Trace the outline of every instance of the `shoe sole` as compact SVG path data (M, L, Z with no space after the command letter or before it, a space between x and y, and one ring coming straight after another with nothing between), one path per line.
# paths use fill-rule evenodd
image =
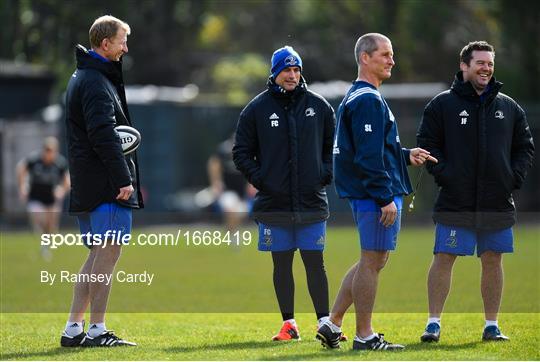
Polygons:
M66 348L76 348L81 347L83 346L79 343L75 344L68 344L60 343L61 347Z
M138 345L126 344L116 344L112 345L81 345L81 347L86 348L122 348L135 347Z
M316 339L319 339L317 340L321 341L322 346L328 349L338 349L340 348L339 341L338 344L336 347L329 345L327 338L322 334L318 333L317 332Z
M353 346L352 350L355 351L365 351L384 352L400 352L405 350L405 347L401 348L391 348L382 350L376 349L368 349L354 348Z
M60 346L66 348L73 348L82 347L82 344L84 340L75 341L72 339L62 337L60 342Z
M430 335L425 335L427 336L421 336L421 342L431 343L432 342L439 342L439 337Z

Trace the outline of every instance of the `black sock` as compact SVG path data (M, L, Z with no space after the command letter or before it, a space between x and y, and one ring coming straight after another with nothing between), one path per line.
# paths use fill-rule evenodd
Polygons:
M328 282L324 266L323 253L322 251L312 250L301 250L300 252L302 257L306 272L308 288L316 313L318 319L329 315Z
M295 318L294 317L294 292L295 288L293 274L293 269L292 269L295 250L287 250L289 251L272 252L272 256L274 268L273 273L273 278L274 286L283 321Z

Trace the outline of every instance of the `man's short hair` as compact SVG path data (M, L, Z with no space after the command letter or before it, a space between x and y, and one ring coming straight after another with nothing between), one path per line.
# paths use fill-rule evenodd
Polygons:
M43 149L45 150L50 149L54 150L58 150L59 146L59 142L57 138L52 136L48 136L50 137L46 137L43 142Z
M89 33L90 44L92 48L99 48L103 39L115 37L120 27L124 29L129 36L130 32L130 28L129 25L121 20L110 15L106 15L100 17L95 20L93 24L90 28Z
M390 39L384 35L379 33L368 33L361 36L357 41L354 50L355 59L357 64L360 65L360 59L359 55L364 52L371 56L372 53L378 49L378 41L386 41L390 42Z
M495 54L494 47L485 41L474 41L469 43L460 51L460 61L470 66L470 62L473 56L473 51L485 51L492 52L495 58Z

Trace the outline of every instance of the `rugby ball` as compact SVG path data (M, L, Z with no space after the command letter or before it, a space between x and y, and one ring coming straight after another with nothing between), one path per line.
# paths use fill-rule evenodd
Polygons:
M124 155L131 153L137 149L140 144L141 140L141 136L139 132L135 128L124 125L115 127L115 130L119 136L122 149Z

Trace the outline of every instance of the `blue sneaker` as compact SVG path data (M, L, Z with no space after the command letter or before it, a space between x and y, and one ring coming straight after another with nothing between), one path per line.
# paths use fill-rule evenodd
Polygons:
M484 329L482 337L483 342L484 341L505 341L509 340L509 338L501 333L500 329L496 326L489 326Z
M424 342L438 342L440 337L440 331L441 329L439 324L437 323L429 323L421 337L421 341Z

